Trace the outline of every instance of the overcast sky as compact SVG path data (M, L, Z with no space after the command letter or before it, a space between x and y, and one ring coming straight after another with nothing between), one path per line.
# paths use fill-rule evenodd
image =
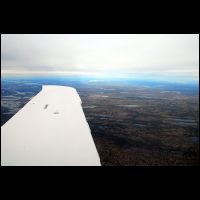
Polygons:
M113 73L124 74L136 73L164 75L164 74L182 76L188 77L192 79L198 79L199 65L199 35L114 35L31 35L2 35L1 36L1 73L57 73L61 72L82 73L105 73L109 74Z

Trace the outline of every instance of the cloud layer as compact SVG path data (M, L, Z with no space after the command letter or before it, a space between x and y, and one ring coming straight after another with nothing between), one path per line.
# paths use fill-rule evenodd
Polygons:
M7 35L2 34L1 37L1 59L2 73L15 73L32 72L39 73L58 72L91 73L95 72L104 73L140 73L165 74L167 73L185 76L189 76L192 78L197 78L199 70L199 35L195 35L191 34L187 35L117 35L78 35Z

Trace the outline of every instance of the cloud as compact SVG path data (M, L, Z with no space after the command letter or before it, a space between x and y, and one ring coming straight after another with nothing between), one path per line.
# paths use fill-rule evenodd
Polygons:
M97 35L81 35L77 34L73 35L20 35L7 35L3 34L1 37L1 58L2 72L33 72L37 73L44 72L50 73L57 72L74 72L89 73L93 72L110 73L148 73L161 74L166 73L187 75L190 74L191 78L196 77L199 70L199 35L195 34L181 35L120 35Z

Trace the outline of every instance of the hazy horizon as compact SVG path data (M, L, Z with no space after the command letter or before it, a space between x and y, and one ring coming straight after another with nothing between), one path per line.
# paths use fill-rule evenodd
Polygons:
M119 77L124 78L128 77L145 79L164 80L174 82L199 82L199 34L177 35L147 35L105 34L100 35L96 34L52 35L37 35L25 35L1 34L1 75L8 75L70 75L104 77Z

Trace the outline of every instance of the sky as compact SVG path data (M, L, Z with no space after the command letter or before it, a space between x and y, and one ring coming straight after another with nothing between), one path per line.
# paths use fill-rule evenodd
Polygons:
M81 34L57 34L53 35L49 34L29 34L25 35L21 34L1 34L1 74L88 74L102 74L123 76L124 75L153 76L162 77L180 77L184 80L199 80L199 34L177 34L173 35L169 34L143 34L127 34Z

